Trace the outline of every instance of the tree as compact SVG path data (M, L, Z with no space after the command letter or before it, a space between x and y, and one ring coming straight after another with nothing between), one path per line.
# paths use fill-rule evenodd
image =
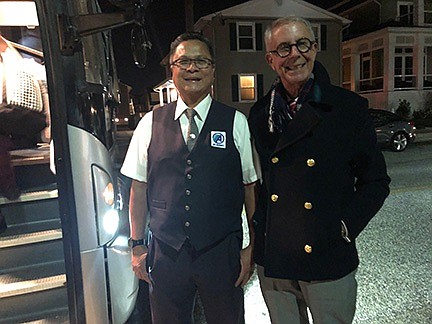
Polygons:
M405 99L399 99L399 105L397 109L396 110L396 114L406 119L409 119L411 115L411 104Z

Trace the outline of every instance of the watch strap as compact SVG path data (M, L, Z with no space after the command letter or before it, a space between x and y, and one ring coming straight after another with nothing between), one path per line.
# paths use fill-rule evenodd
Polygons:
M129 245L132 249L133 248L137 246L144 245L144 239L140 239L136 240L131 238L129 238Z

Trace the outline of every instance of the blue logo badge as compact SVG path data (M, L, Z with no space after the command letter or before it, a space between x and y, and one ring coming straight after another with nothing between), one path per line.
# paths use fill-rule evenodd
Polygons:
M226 132L224 131L211 131L211 146L213 147L226 149Z

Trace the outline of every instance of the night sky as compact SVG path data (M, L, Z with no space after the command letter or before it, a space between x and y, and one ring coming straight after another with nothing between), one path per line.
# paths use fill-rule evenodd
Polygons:
M134 65L130 47L130 33L131 27L127 26L113 30L113 41L115 56L119 77L121 81L133 87L132 94L143 94L147 88L151 88L164 80L165 76L164 68L160 66L160 62L169 51L169 46L172 40L181 33L185 31L185 23L184 0L152 0L147 9L145 17L147 34L152 44L152 48L148 53L148 59L145 69L139 69ZM194 0L194 20L196 21L201 17L220 10L245 2L245 0ZM310 3L326 8L338 2L333 0L309 0ZM111 6L106 4L101 6L106 10L111 11L115 9Z

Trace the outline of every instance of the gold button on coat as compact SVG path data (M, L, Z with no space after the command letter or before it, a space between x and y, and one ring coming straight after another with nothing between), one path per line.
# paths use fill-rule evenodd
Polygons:
M271 160L273 164L275 164L279 162L279 158L277 157L273 157Z
M309 254L312 253L312 246L308 245L305 245L304 247L304 251Z
M307 164L309 167L313 167L315 164L315 160L313 159L309 159L307 160Z
M312 208L312 203L308 202L305 202L304 204L304 208L308 210L311 210Z
M271 195L271 200L274 202L276 202L278 199L279 198L278 195L274 194Z

